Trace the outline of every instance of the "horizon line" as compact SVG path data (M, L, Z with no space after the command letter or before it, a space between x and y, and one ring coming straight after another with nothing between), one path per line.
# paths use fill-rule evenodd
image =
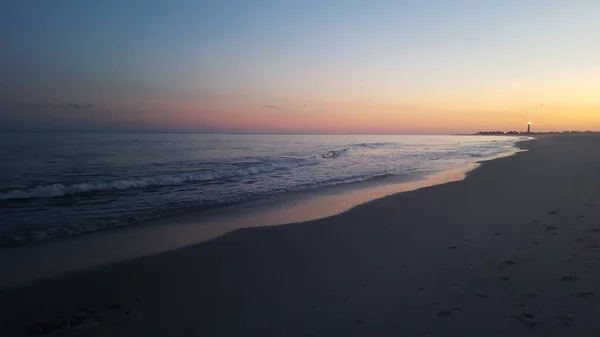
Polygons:
M354 132L283 132L249 132L227 131L170 131L130 130L0 130L0 133L107 133L118 134L129 133L152 134L206 134L221 135L219 134L230 135L445 135L458 134L456 133L405 133L401 132L397 133L386 133Z
M92 133L97 134L101 133L110 134L196 134L227 135L476 135L479 133L487 133L504 132L502 131L486 131L464 132L458 132L430 133L426 132L420 133L403 132L391 133L351 132L262 132L221 131L184 131L162 130L25 130L4 130L0 129L0 133L51 133L56 134L60 133L67 134L75 134ZM591 130L582 131L570 130L565 130L561 131L541 131L531 132L531 134L556 133L571 133L600 132ZM519 131L507 131L504 133L513 132ZM520 132L522 134L527 134L527 132Z

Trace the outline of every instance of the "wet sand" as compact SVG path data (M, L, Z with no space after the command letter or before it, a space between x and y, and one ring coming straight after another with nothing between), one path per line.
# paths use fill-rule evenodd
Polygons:
M30 335L30 330L51 331L48 335L67 336L465 336L595 336L600 327L596 309L600 306L600 191L600 135L558 135L520 144L530 151L484 163L464 180L382 198L329 218L282 226L242 229L195 246L72 273L24 287L0 290L0 336Z

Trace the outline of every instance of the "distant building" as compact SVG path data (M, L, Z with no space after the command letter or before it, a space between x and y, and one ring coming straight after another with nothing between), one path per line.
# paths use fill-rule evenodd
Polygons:
M531 122L528 122L527 133L531 133Z

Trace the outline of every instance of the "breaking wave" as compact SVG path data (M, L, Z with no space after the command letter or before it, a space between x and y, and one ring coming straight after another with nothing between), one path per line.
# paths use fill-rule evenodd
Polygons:
M315 156L302 157L282 157L274 159L264 158L255 160L251 162L225 163L218 168L186 172L180 172L151 176L134 177L109 181L103 180L96 180L71 183L57 183L0 190L0 200L44 198L50 198L96 192L105 192L166 186L172 186L195 183L215 184L227 179L238 179L247 176L259 175L276 171L292 171L299 167L311 165L319 165L319 161L338 158L355 152L382 148L397 147L397 143L382 142L378 143L363 143L349 144L340 149L332 149ZM472 157L485 157L488 153L473 152L462 154ZM428 154L428 160L434 160L439 159ZM448 152L440 155L443 157L451 153ZM498 145L492 148L498 149Z
M346 148L341 149L337 150L332 150L325 152L320 155L321 158L327 159L336 158L348 154L348 152L355 150L366 149L373 149L397 146L397 143L385 142L380 143L363 143L351 144Z
M323 153L320 157L325 159L336 158L342 155L347 153L348 150L346 149L342 149L344 150L333 150Z
M311 160L290 158L285 158L278 161L274 161L259 163L249 163L233 165L227 168L223 168L219 170L208 170L195 172L153 176L149 177L142 177L110 181L98 181L84 182L72 184L63 184L59 183L44 185L21 189L16 189L0 192L0 200L42 198L51 198L83 193L87 193L99 191L113 191L145 188L155 186L173 186L187 183L206 182L217 181L223 179L236 178L283 170L288 170L302 166L314 165L317 162Z

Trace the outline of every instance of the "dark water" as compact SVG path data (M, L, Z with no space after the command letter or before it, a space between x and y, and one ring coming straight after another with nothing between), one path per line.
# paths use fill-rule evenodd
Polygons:
M505 152L514 151L514 144L519 138L468 136L374 136L352 135L219 135L193 134L104 134L0 133L0 246L37 241L117 227L192 210L207 209L242 202L275 194L356 182L386 176L402 175L409 178L418 173L457 168Z

